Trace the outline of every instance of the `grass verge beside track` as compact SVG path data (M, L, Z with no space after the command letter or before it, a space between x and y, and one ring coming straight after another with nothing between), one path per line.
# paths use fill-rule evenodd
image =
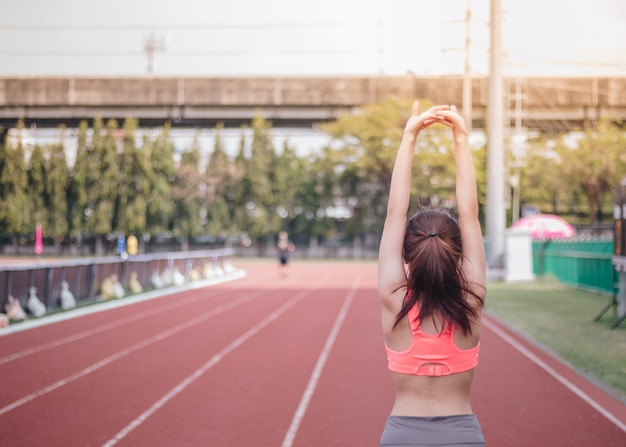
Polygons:
M607 386L617 397L626 403L626 323L612 330L611 326L616 320L611 309L596 323L594 318L611 298L607 296L568 287L550 279L541 279L533 282L516 283L494 282L488 284L486 310L493 315L542 345L588 377L599 379L599 386Z

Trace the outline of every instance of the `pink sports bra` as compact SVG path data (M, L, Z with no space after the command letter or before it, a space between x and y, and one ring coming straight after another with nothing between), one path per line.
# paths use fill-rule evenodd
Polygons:
M477 367L480 343L471 349L461 349L456 346L454 339L454 328L447 327L441 334L429 334L422 332L417 319L419 312L417 304L408 313L412 336L411 345L406 350L396 351L390 348L385 344L387 354L389 370L396 373L426 376L440 376L464 372Z

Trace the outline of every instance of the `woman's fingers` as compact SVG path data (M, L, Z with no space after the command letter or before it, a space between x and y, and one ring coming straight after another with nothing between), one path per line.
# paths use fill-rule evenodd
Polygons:
M453 123L445 117L439 114L429 114L428 116L424 118L423 123L423 127L428 127L433 124L436 123L442 124L448 127L452 127Z
M434 106L429 109L429 112L434 113L438 112L439 111L450 110L450 106L448 105L436 105L438 106Z
M414 101L412 108L412 116L418 116L419 114L419 101Z
M451 120L455 122L458 122L462 120L462 118L458 113L455 106L450 106L452 107L448 110L439 111L436 113L444 119Z
M437 105L420 114L419 101L414 101L412 106L411 117L407 123L405 130L418 131L422 128L428 127L434 123L438 122L447 126L451 128L454 124L454 119L450 120L449 115L453 107L455 111L454 106L444 105Z

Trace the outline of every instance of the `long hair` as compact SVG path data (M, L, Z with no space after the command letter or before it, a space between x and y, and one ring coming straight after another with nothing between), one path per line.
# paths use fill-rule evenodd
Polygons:
M440 316L445 323L440 332L444 330L446 324L459 327L465 335L471 334L471 324L473 319L478 319L478 314L465 298L469 293L483 302L482 298L475 293L465 275L461 265L463 254L460 230L457 223L448 212L442 210L424 209L414 214L407 223L403 246L404 260L408 267L407 280L407 292L401 309L396 318L394 326L404 317L413 306L419 305L419 317L420 325L425 319Z

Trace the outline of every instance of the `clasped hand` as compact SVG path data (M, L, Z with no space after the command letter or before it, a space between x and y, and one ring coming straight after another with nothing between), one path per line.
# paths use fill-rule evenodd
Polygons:
M464 120L458 112L455 106L443 105L434 106L424 112L420 113L419 108L419 101L414 101L412 109L412 113L405 126L404 133L411 136L416 137L419 132L425 128L435 123L440 123L452 129L454 136L467 135L467 132Z

